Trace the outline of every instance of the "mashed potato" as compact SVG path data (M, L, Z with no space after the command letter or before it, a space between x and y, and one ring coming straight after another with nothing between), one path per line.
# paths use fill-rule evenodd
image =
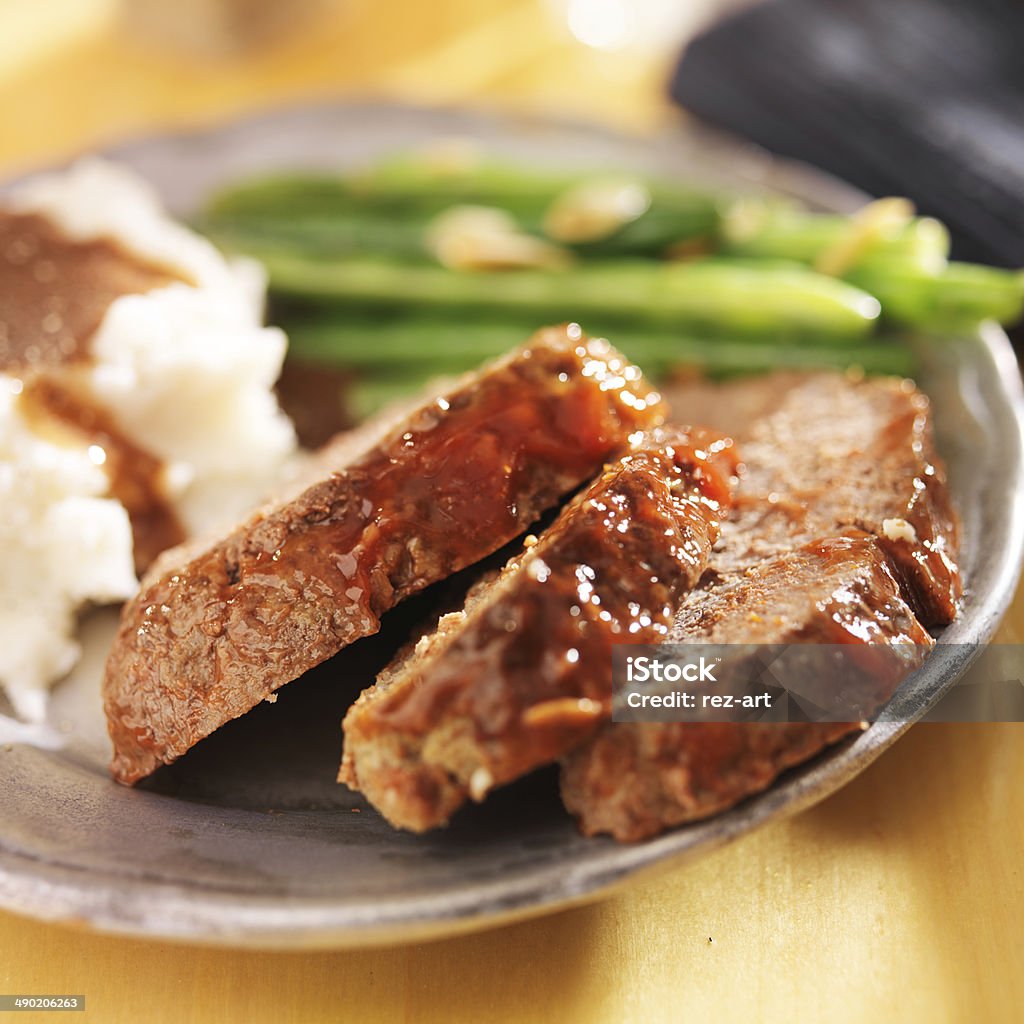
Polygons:
M111 411L126 435L168 464L167 478L185 526L193 534L231 520L258 499L296 444L291 423L278 407L271 390L279 374L287 343L280 329L262 326L265 280L262 269L252 261L227 261L209 242L168 218L151 189L127 170L96 160L87 160L64 173L37 177L14 192L10 206L46 216L71 239L82 241L109 237L140 257L181 272L196 285L177 283L143 294L115 299L92 341L93 362L86 385L97 404Z
M295 448L294 431L271 393L285 354L286 339L280 330L261 326L264 285L262 270L251 262L228 262L210 243L168 218L149 187L121 168L91 159L63 173L40 176L22 185L3 201L9 209L43 215L71 240L113 239L128 252L176 272L188 280L114 299L90 342L91 361L74 369L78 390L114 420L123 435L165 463L164 481L173 509L190 535L239 517L265 493ZM0 374L0 539L6 554L0 576L0 681L20 715L38 721L45 709L45 686L69 671L79 652L73 637L76 610L85 603L122 600L134 590L131 528L124 508L108 496L103 451L82 440L30 426L18 411L19 380Z
M71 449L42 440L29 429L17 411L18 383L0 376L0 549L5 553L0 581L0 674L17 713L28 720L40 721L45 710L45 686L71 669L79 654L74 635L74 611L83 602L123 600L135 592L131 529L126 511L118 502L104 497L108 485L106 477L85 448Z

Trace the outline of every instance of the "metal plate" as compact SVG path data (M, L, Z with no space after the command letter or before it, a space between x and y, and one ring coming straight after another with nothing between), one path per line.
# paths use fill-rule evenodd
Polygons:
M386 656L387 637L365 641L249 715L227 726L141 790L114 785L105 773L109 752L99 700L99 676L115 617L105 611L85 623L86 658L54 694L52 723L64 740L59 750L19 744L0 748L0 905L45 919L79 921L107 931L217 943L283 948L356 946L443 936L559 908L597 896L645 871L698 856L768 821L807 807L848 782L901 734L906 724L878 723L852 741L786 776L769 791L720 816L633 846L581 838L559 804L554 772L540 772L459 815L449 829L420 838L394 831L356 796L334 783L341 743L338 722L346 704ZM726 187L767 189L795 194L822 208L851 209L862 198L830 180L714 137L683 133L652 144L573 124L523 122L472 114L365 105L321 107L284 111L201 133L152 139L110 153L154 182L175 212L188 215L218 183L272 167L352 166L385 151L441 135L473 136L499 154L543 163L632 167ZM1020 378L1006 335L994 328L975 340L927 350L921 382L934 400L939 439L966 528L964 608L925 669L899 698L910 716L924 713L964 670L968 641L987 641L1013 596L1024 544L1024 482Z

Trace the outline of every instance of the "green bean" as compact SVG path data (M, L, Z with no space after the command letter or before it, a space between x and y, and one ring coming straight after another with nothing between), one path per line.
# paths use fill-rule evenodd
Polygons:
M432 372L457 374L526 341L536 324L495 321L475 321L394 317L383 320L368 315L298 321L290 325L290 352L302 361L344 366L372 374L427 377ZM842 368L855 363L871 373L908 374L914 366L910 350L896 339L864 344L851 351L843 347L817 345L793 346L780 342L682 336L669 331L654 331L621 325L613 331L586 324L586 329L606 334L618 348L652 375L659 376L680 365L694 365L716 373L732 373L778 366L794 368Z
M220 197L194 222L196 227L227 248L244 248L249 243L277 243L328 255L394 255L418 259L432 258L425 246L426 231L434 218L455 205L486 205L512 215L520 230L537 235L544 235L545 215L554 194L540 194L529 203L521 196L472 190L460 196L407 196L403 206L399 197L360 194L350 183L338 182L333 192L326 182L311 183L312 194L291 195L291 182L265 183L266 192L256 187ZM586 259L632 256L660 257L674 246L688 242L710 242L719 228L719 203L709 196L661 191L652 195L650 206L604 236L565 244Z
M272 288L280 295L322 305L357 303L394 308L449 309L526 314L537 322L602 318L669 325L678 330L704 329L720 334L775 335L853 343L871 331L879 304L868 294L848 284L792 264L760 268L709 260L686 264L649 264L641 261L580 264L561 271L459 272L429 265L401 264L380 259L317 260L279 249L249 249L268 266Z
M1024 309L1024 273L965 263L951 262L939 274L925 274L899 262L876 260L850 270L849 279L877 296L882 304L883 315L887 320L920 328L944 331L972 328L982 321L990 319L1009 326L1019 320Z
M720 249L724 254L743 257L794 260L813 265L822 255L842 241L855 227L851 218L832 214L816 214L792 208L761 207L750 213L750 201L740 201L746 214L726 216L720 240ZM916 217L903 226L866 241L863 251L854 262L854 266L863 260L884 257L899 263L921 269L940 269L947 259L950 243L947 229L938 220Z
M294 217L237 217L211 218L197 222L196 226L223 249L238 252L258 251L268 247L301 253L304 258L333 259L361 256L384 257L408 261L437 262L427 246L427 221L410 218L367 216L358 212L338 212L327 215L304 214Z
M717 231L719 220L717 206L712 200L696 199L691 202L661 203L653 202L648 210L605 237L589 241L570 244L569 248L585 258L660 257L688 243L698 247L710 248Z
M547 175L527 172L510 165L488 165L465 171L440 170L423 163L396 163L349 175L289 174L260 178L236 185L216 195L205 211L210 218L247 217L327 216L355 212L429 218L457 204L496 206L538 225L546 208L560 192L586 176L582 173Z

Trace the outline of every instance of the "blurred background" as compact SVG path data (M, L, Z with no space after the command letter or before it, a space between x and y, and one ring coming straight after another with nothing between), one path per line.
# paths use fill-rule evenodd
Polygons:
M952 227L954 256L1008 266L1024 266L1024 4L1011 0L685 0L386 0L32 0L0 0L0 170L34 165L106 142L182 125L222 121L239 112L315 99L357 97L451 106L468 104L597 120L636 133L655 133L682 118L681 109L774 151L809 161L876 195L903 194Z
M652 131L672 116L665 85L680 44L731 4L716 0L437 0L433 2L357 0L183 0L0 0L0 164L6 167L37 163L103 142L174 125L217 121L237 112L311 98L369 96L445 105L465 102L602 119L636 131Z

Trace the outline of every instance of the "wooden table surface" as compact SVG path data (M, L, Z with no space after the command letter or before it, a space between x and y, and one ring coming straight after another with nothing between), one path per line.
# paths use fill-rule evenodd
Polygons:
M291 954L216 950L114 938L0 914L0 992L86 993L88 1021L160 1022L483 1021L1011 1021L1024 1019L1024 725L920 725L853 783L815 809L755 833L695 864L670 871L593 905L486 933L422 945L366 952ZM128 33L111 20L111 0L0 0L0 167L4 173L106 141L308 97L381 96L430 103L468 103L585 116L642 132L671 127L674 116L661 96L669 52L600 52L578 45L553 17L551 0L440 0L431 4L353 0L326 7L270 50L226 60L187 56ZM1024 643L1024 596L1018 594L999 639ZM29 1012L18 1021L54 1019Z

